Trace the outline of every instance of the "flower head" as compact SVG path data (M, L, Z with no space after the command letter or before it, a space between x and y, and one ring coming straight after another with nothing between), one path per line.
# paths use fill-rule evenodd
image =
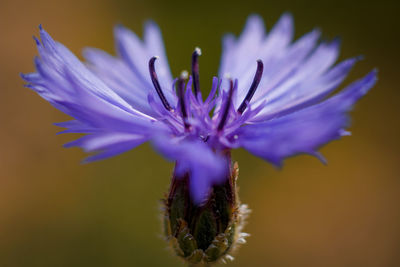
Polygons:
M318 42L320 33L316 29L293 42L293 23L290 14L284 14L271 31L266 35L261 17L251 15L239 39L227 34L223 40L223 53L218 77L213 78L210 94L203 98L199 77L199 58L202 51L197 47L192 54L191 74L184 72L174 80L170 72L159 29L153 22L146 24L143 41L127 29L121 26L114 28L118 55L114 57L98 49L87 49L84 54L86 61L85 65L60 43L54 41L44 29L40 27L41 42L35 38L40 57L35 58L36 73L22 75L28 86L56 108L71 116L73 120L55 124L68 129L60 133L85 133L83 137L64 145L68 147L78 146L89 152L95 152L86 161L99 160L122 153L148 141L163 155L176 163L169 193L164 202L164 216L165 234L177 254L191 264L204 263L232 259L230 254L237 244L244 243L246 235L242 230L248 209L246 205L241 205L237 194L236 181L238 174L238 165L231 162L230 150L241 147L279 167L284 158L301 153L311 154L323 160L317 149L328 142L349 133L345 130L349 123L347 112L376 82L376 71L371 72L332 96L334 92L359 58L351 58L335 64L339 51L339 41Z
M36 73L21 75L31 88L55 107L75 119L56 124L67 129L61 133L83 133L87 135L65 145L69 147L78 146L89 152L96 152L85 161L100 160L129 150L149 140L159 152L169 159L177 162L175 173L176 177L182 177L189 173L190 196L195 203L200 204L207 200L212 186L225 183L230 171L230 150L241 147L279 167L284 158L303 152L322 158L317 149L324 144L347 134L348 118L347 113L358 99L364 95L375 83L376 75L374 71L332 96L333 91L339 86L359 58L351 58L335 64L339 51L339 41L318 42L320 31L314 30L293 43L293 23L290 14L284 14L270 32L266 34L261 17L251 15L239 39L227 34L223 40L223 53L218 77L213 77L211 92L207 97L203 97L199 77L199 58L202 52L197 48L193 51L190 77L185 71L174 81L169 68L160 31L153 22L146 23L143 40L121 25L114 28L118 55L114 57L98 49L88 49L84 51L85 65L63 45L53 40L44 29L40 27L41 42L35 38L40 57L35 58Z

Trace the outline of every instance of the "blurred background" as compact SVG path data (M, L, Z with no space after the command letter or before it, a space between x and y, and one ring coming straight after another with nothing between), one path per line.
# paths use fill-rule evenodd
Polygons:
M379 82L369 94L359 102L352 114L352 136L329 144L321 150L328 160L327 167L308 155L287 159L281 171L243 151L235 151L234 158L240 162L240 179L241 199L253 209L246 231L252 235L240 250L231 266L400 266L400 188L399 61L398 40L400 24L398 18L400 9L396 1L299 1L281 0L261 1L251 0L241 1L83 0L41 1L0 0L0 211L0 266L14 267L49 266L184 266L167 248L162 236L159 214L159 201L167 189L173 164L165 161L147 145L108 160L84 165L79 162L86 156L78 149L64 149L61 145L77 136L69 135L55 136L60 129L51 124L70 119L23 86L19 73L33 71L33 57L37 54L31 35L38 35L38 26L41 22L50 34L78 55L85 46L97 47L113 53L112 27L117 23L123 23L141 36L143 21L152 18L162 29L170 64L174 75L190 67L190 55L196 45L202 47L201 68L201 84L210 84L212 75L217 73L221 48L221 36L227 32L240 33L248 15L257 12L263 17L269 30L283 12L288 11L294 15L297 38L316 27L322 28L325 39L342 38L342 59L361 54L366 57L353 70L346 83L359 78L376 66L379 70Z

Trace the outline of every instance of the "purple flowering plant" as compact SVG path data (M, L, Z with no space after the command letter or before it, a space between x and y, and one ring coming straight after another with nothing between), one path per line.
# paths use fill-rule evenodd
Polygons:
M302 153L313 155L324 161L318 150L322 145L349 134L345 129L349 126L348 110L377 82L375 70L333 95L359 58L351 58L335 64L339 53L339 41L319 42L320 31L314 30L293 42L293 22L290 14L284 14L267 35L261 17L254 15L249 17L241 35L237 38L230 34L223 37L223 49L218 77L213 77L210 94L203 98L199 80L199 48L194 49L190 75L185 71L176 79L171 75L160 31L154 22L146 23L143 41L129 30L119 25L115 29L117 56L110 55L100 50L91 48L84 51L86 62L82 62L60 43L54 41L44 29L40 27L41 42L35 38L40 57L35 58L36 73L21 74L27 85L55 107L73 118L69 121L55 124L66 129L60 133L85 133L83 137L66 144L65 147L80 147L87 152L94 152L84 161L88 162L115 156L148 141L166 158L176 163L169 191L164 201L163 217L166 237L178 255L191 264L207 263L232 259L230 254L237 245L245 242L242 228L248 209L239 202L236 186L239 166L231 161L230 150L241 147L275 165L280 167L284 158Z

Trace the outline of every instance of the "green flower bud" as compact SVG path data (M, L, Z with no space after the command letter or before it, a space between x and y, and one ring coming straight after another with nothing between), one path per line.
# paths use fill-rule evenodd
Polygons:
M208 198L206 202L200 205L195 205L192 201L189 194L189 182L190 178L188 174L183 177L173 177L168 197L164 201L163 217L166 238L177 255L186 261L191 264L207 264L219 261L233 260L231 254L238 245L245 243L245 238L249 235L241 232L249 211L246 205L240 204L236 182L238 175L238 165L236 162L231 169L230 175L224 184L213 186Z

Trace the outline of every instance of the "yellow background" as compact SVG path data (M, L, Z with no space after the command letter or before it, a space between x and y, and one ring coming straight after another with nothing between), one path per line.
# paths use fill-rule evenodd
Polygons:
M90 0L40 1L0 0L0 259L0 267L61 266L184 266L166 249L159 220L158 202L168 187L173 164L165 161L147 145L108 160L85 165L79 163L86 156L78 149L63 149L61 145L77 136L69 135L55 136L59 129L51 124L70 119L23 86L19 73L33 71L33 57L37 54L31 35L37 35L40 22L50 34L77 54L87 45L113 52L112 26L120 22L141 35L144 20L153 18L162 29L172 71L175 76L190 66L190 56L194 46L200 46L203 52L200 65L202 88L207 88L218 69L222 34L229 31L239 34L248 14L257 13L263 16L269 30L285 10L293 13L297 38L317 26L323 30L325 40L339 35L342 39L341 59L362 54L366 57L352 71L346 84L362 76L376 66L379 70L379 82L371 92L358 103L352 114L352 136L331 143L321 150L328 160L327 167L308 155L287 159L281 171L241 150L233 153L240 164L241 199L254 210L245 230L252 235L240 250L232 266L400 266L400 232L399 91L399 8L395 1L252 1L188 1Z

